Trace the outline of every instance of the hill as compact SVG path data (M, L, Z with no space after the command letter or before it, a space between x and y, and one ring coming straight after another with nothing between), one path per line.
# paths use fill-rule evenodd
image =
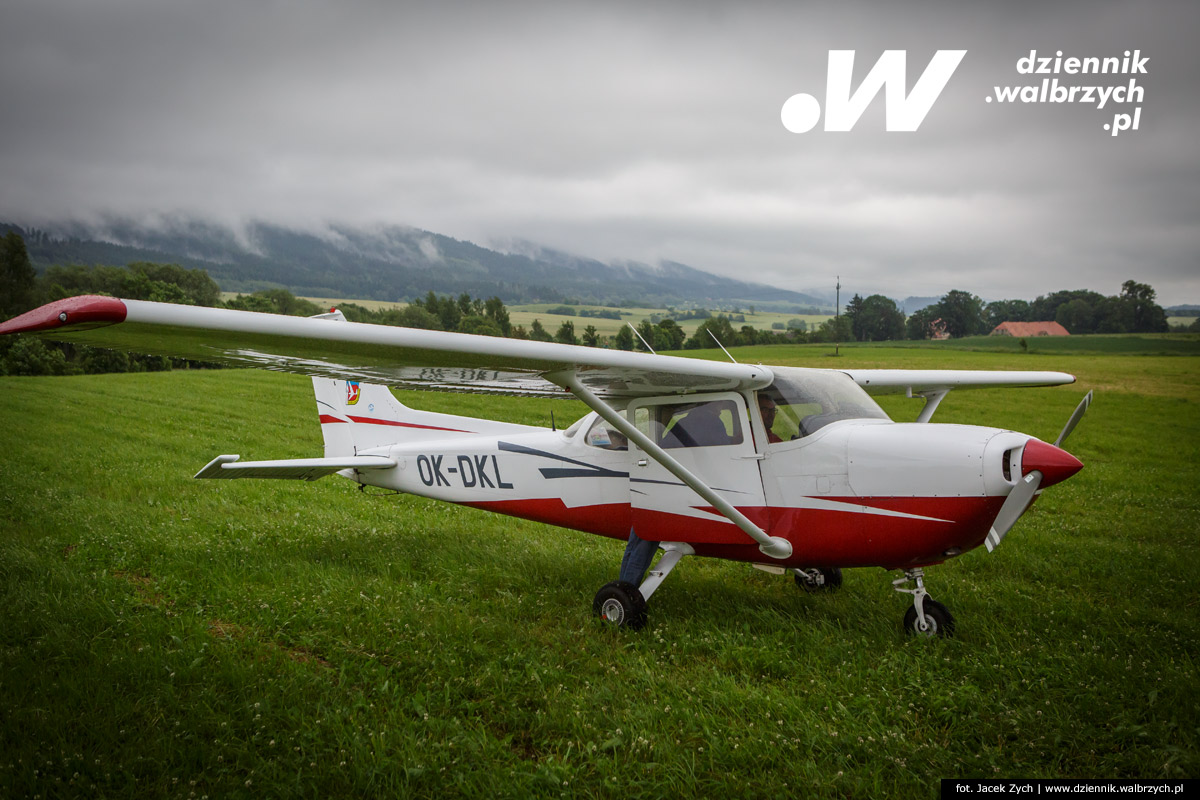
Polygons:
M571 302L605 305L734 307L749 304L794 313L826 309L829 304L809 295L713 275L680 263L666 262L656 266L631 261L607 263L519 241L500 251L415 228L393 226L370 229L334 225L319 231L301 231L256 221L238 230L196 219L173 221L169 226L155 227L114 220L100 225L60 223L41 230L0 223L0 232L15 231L24 237L33 265L41 271L54 264L121 265L140 260L174 263L207 270L225 291L247 292L270 288L285 288L299 295L348 297L393 301L422 296L428 292L502 298L506 303Z

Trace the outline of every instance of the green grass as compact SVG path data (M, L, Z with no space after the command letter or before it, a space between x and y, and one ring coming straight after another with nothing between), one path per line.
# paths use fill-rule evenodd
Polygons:
M620 320L602 318L548 314L545 310L563 305L564 304L533 304L513 306L509 310L512 323L529 329L534 319L538 319L547 331L554 333L563 322L569 320L574 323L576 335L580 336L587 325L592 324L601 336L613 336L630 322L636 325L656 315L667 316L670 312L664 308L609 308L622 314ZM773 323L781 323L785 326L790 319L801 319L807 322L811 331L833 315L809 315L759 311L751 314L746 307L738 311L746 320L732 323L737 330L746 324L761 330L773 330ZM697 318L677 321L679 326L690 337L705 320ZM585 305L572 306L576 308L603 308ZM731 311L726 316L733 316Z
M1198 509L1200 363L1193 357L1091 353L1033 354L845 346L836 358L825 346L735 350L738 360L823 366L1065 369L1081 377L1071 388L951 392L935 419L1010 427L1052 439L1086 389L1097 388L1096 403L1068 443L1087 468L1045 494L993 555L978 550L927 572L930 590L957 615L957 639L909 641L899 631L905 604L881 569L851 570L837 595L807 596L786 579L727 562L687 559L653 598L649 627L638 635L607 629L590 616L591 595L617 572L622 543L409 497L363 495L345 480L196 482L189 476L219 452L257 459L320 454L320 435L307 379L270 373L233 371L0 380L0 797L350 797L932 796L941 777L1196 777L1200 772ZM406 394L411 405L544 424L552 410L561 425L584 412L576 402ZM884 403L897 419L915 418L920 403L892 396Z

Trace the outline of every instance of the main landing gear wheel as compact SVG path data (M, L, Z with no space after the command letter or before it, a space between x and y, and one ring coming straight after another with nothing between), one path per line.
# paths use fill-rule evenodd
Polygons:
M629 582L615 581L607 584L600 589L595 596L593 604L593 613L606 621L617 626L637 630L641 629L646 623L646 602L638 588Z
M955 624L953 616L943 604L926 596L923 601L923 610L926 626L924 630L920 628L916 606L910 606L905 614L903 623L906 633L910 635L926 636L953 637Z
M836 590L842 586L843 580L842 569L836 568L823 568L799 569L795 570L795 582L799 587L807 592L830 592Z

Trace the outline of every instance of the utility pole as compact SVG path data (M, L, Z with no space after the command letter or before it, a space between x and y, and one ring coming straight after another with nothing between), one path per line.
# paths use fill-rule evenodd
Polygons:
M835 294L835 356L840 356L840 274L837 279Z

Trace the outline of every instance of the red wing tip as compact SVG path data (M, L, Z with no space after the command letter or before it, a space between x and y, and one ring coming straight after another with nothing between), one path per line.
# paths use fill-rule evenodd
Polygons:
M64 328L92 327L123 322L126 318L127 308L122 300L105 296L79 296L53 302L0 323L0 334L31 333Z

